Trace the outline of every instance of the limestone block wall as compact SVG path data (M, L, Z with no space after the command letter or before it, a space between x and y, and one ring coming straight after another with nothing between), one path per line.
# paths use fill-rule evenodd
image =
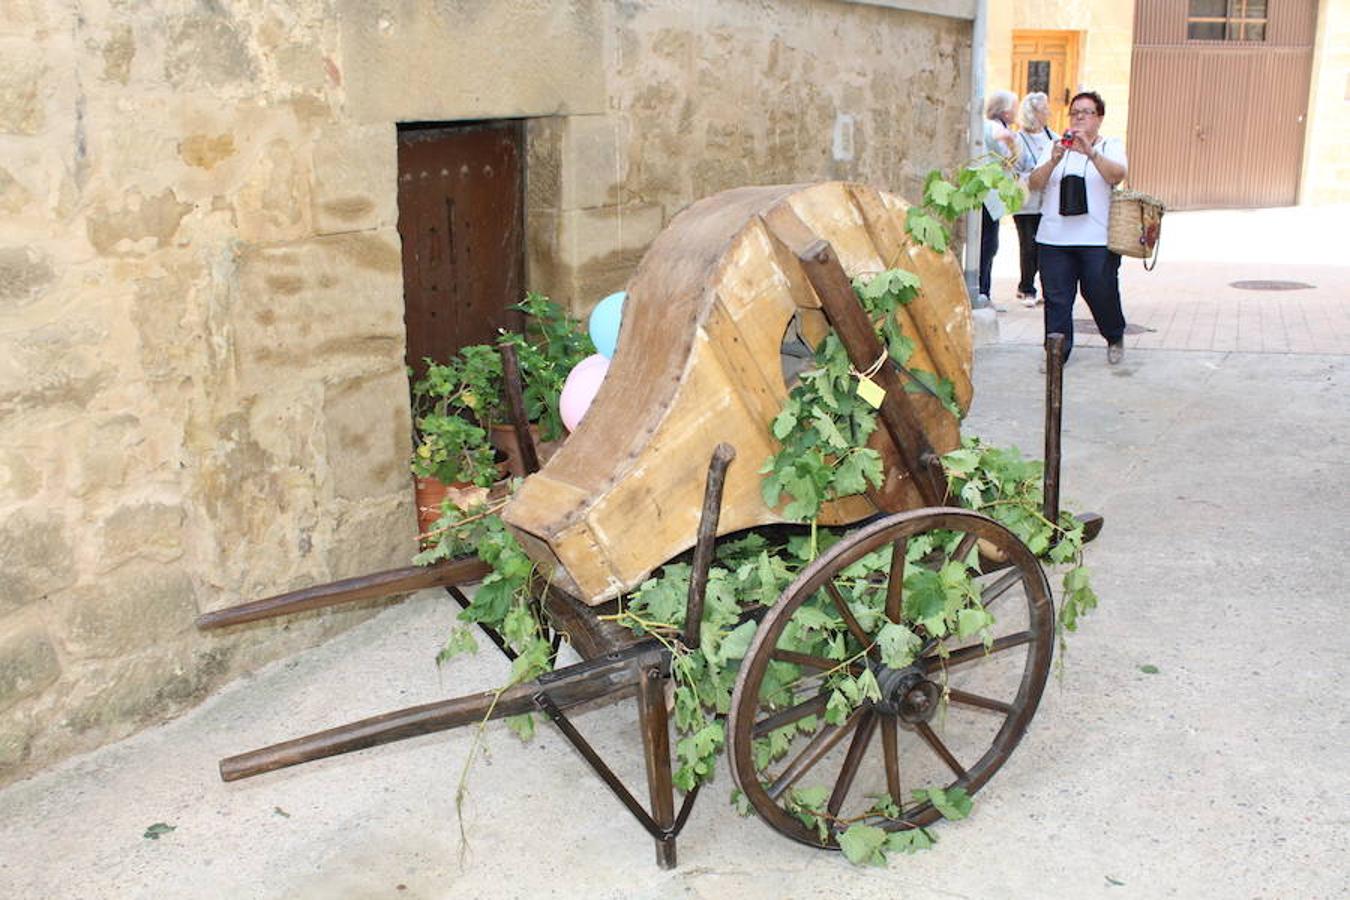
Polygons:
M0 0L0 783L178 712L230 677L321 639L367 613L314 614L202 636L191 627L199 612L313 583L408 563L416 534L406 461L410 447L397 195L397 124L518 117L527 122L527 282L582 311L624 282L648 244L671 217L694 199L729 186L851 177L914 196L928 167L959 164L966 141L970 20L938 13L960 1L880 2L720 0L501 0L467 4L427 0L163 0Z
M0 781L179 710L226 677L315 640L352 617L319 617L222 636L199 636L191 628L198 611L314 582L406 562L415 532L405 464L408 433L399 241L396 231L394 122L362 123L344 115L333 4L318 0L282 4L18 0L0 6Z
M536 129L536 156L551 159L558 170L557 187L530 191L530 234L536 246L550 248L546 262L532 257L531 282L546 285L582 312L606 294L621 287L648 243L675 213L698 198L733 186L856 178L915 198L929 169L963 161L966 138L971 22L956 15L936 15L884 5L815 0L799 2L649 0L611 4L606 15L602 56L606 89L603 107L587 115L571 115L553 129Z

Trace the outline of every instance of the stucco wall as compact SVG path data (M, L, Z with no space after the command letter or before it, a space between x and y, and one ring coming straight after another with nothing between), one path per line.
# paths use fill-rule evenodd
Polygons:
M1300 196L1300 203L1350 203L1350 42L1343 37L1350 32L1350 0L1321 0L1310 95L1309 113Z
M1012 83L1012 31L1025 29L1077 31L1081 33L1077 89L1096 90L1109 107L1103 133L1124 138L1127 132L1134 7L1134 0L1110 0L1103 2L1088 0L990 0L989 37L986 46L987 81L991 89L1009 88Z
M133 3L120 0L9 0L0 3L0 782L183 709L226 678L321 638L363 614L317 615L204 636L191 629L197 612L320 581L407 563L416 532L406 465L409 437L396 194L396 122L527 117L529 283L583 309L622 283L650 239L682 206L721 187L846 176L913 193L928 167L958 163L964 146L970 25L961 19L832 0L794 3L577 0L568 3L320 0Z

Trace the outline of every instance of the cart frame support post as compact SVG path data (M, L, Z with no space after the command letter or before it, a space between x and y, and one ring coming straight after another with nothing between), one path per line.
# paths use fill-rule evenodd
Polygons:
M1063 402L1063 349L1066 340L1064 334L1052 333L1046 338L1046 392L1044 438L1044 490L1043 497L1045 518L1058 529L1060 492L1061 440Z
M830 243L818 238L796 253L805 273L820 300L826 316L836 331L854 367L862 373L874 368L879 359L889 362L889 354L879 339L853 291L852 285ZM940 506L945 503L947 491L942 466L907 396L899 374L892 365L881 365L874 376L885 392L880 415L916 487L928 506Z
M715 449L710 462L696 545L692 562L684 628L684 644L691 650L698 648L701 638L701 623L707 583L716 541L722 498L727 470L737 454L733 446L720 442Z
M521 465L526 476L539 471L540 466L537 449L531 433L523 399L523 381L518 360L517 348L510 342L504 341L499 344L503 365L503 383L508 412L514 431L519 449Z
M654 822L664 834L655 841L657 865L663 869L673 869L676 865L676 842L671 830L675 822L674 795L669 728L665 689L670 677L658 667L652 666L641 671L637 700L641 727L651 813Z
M548 686L536 691L532 698L533 705L552 721L613 793L656 841L656 856L659 867L670 869L676 865L676 838L686 824L699 788L688 791L677 815L674 809L674 792L669 739L669 725L665 697L665 685L669 678L670 654L663 646L644 644L641 653L634 656L637 697L652 811L648 813L599 754L579 732L552 697Z

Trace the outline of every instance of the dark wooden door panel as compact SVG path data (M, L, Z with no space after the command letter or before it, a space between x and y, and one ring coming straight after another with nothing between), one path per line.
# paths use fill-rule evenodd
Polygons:
M519 121L400 128L398 150L399 233L402 239L408 362L418 378L424 372L423 357L444 361L462 346L493 341L499 328L520 328L519 315L506 308L523 297L523 214L522 129Z

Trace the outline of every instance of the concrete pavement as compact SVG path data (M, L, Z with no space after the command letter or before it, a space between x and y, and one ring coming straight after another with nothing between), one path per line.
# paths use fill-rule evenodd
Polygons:
M1159 271L1126 275L1127 316L1157 329L1159 346L1133 345L1123 366L1107 367L1102 353L1078 352L1066 371L1064 493L1071 506L1103 512L1107 528L1088 554L1102 604L1070 639L1063 679L1052 681L1025 741L977 799L969 820L941 825L936 849L868 871L789 841L726 804L731 781L724 765L694 810L673 873L655 868L651 842L559 736L545 729L528 745L495 726L467 782L462 846L455 796L474 730L420 738L227 785L215 778L218 757L370 714L499 685L507 667L493 652L439 673L431 660L455 614L452 602L428 591L391 608L326 645L236 682L189 714L0 791L0 896L21 898L670 897L1344 898L1350 797L1350 682L1342 587L1349 582L1350 350L1344 346L1350 271L1332 255L1309 257L1300 242L1220 259L1189 258L1224 227L1281 234L1312 220L1312 234L1334 234L1341 215L1269 211L1170 215ZM1290 314L1323 292L1329 323L1312 330L1333 349L1246 350L1220 343L1188 350L1192 332L1162 323L1163 310L1207 302L1228 318L1243 312L1223 287L1229 280L1278 277L1318 285L1262 300ZM977 354L975 406L962 430L1038 453L1042 402L1037 333L1016 331L1019 317L1036 324L1039 316L1015 308L1004 314L1004 342ZM631 702L578 715L578 725L636 786L641 784L641 751ZM142 836L157 821L176 827L156 841ZM1014 261L1015 236L999 262Z

